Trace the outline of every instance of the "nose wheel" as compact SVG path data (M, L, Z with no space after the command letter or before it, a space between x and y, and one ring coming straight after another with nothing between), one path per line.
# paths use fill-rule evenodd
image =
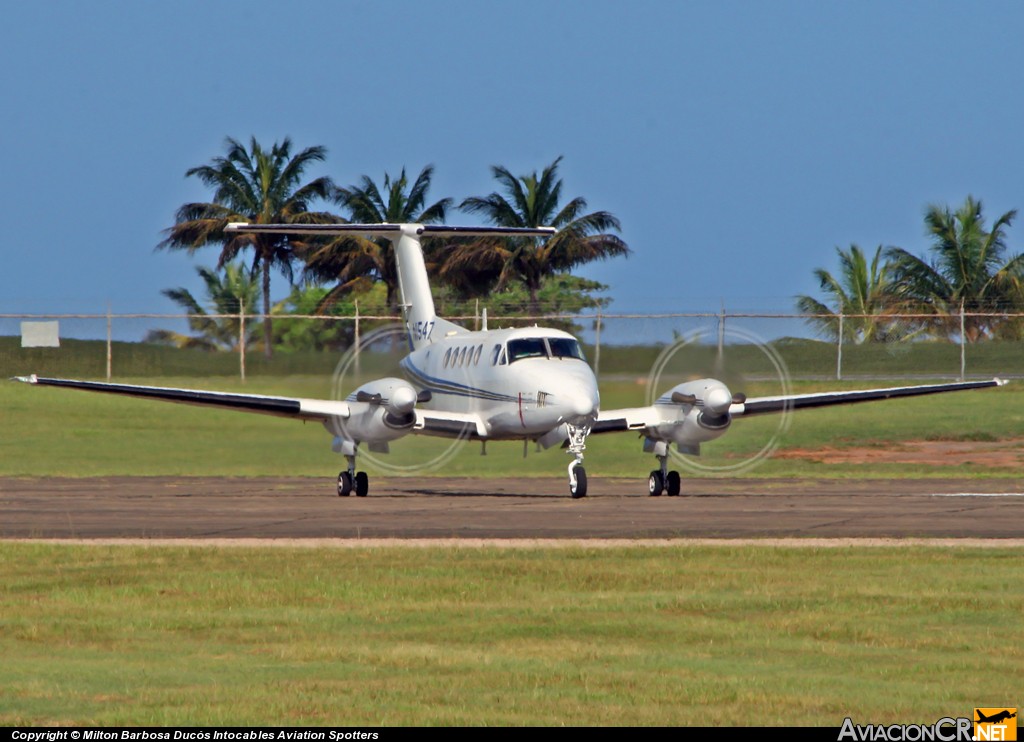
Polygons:
M577 499L585 497L587 493L587 478L585 469L581 466L577 465L573 466L571 465L569 469L570 485L570 494L573 499Z

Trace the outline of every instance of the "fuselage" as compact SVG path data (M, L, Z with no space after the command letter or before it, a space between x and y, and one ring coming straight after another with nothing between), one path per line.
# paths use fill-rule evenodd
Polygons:
M429 390L431 398L422 408L480 415L486 430L486 437L496 439L536 438L563 424L591 424L598 413L600 402L596 378L584 357L576 339L568 333L550 328L522 328L455 332L412 351L401 363L406 378L420 390Z

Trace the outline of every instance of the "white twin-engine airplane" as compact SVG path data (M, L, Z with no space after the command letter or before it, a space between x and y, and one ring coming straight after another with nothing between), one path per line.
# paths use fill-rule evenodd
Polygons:
M537 327L472 331L436 316L420 242L421 237L462 236L548 237L557 231L552 228L521 229L410 224L339 225L231 224L226 229L231 232L333 235L352 233L391 239L395 251L405 323L411 350L400 364L407 378L384 378L364 384L344 400L293 398L36 377L17 377L20 381L246 411L321 422L334 437L334 450L346 456L347 468L338 475L337 494L367 496L369 486L367 474L356 469L357 450L363 443L373 452L387 452L388 443L411 433L488 440L531 440L543 446L564 445L573 458L567 469L571 497L580 499L588 493L582 454L589 434L617 431L636 431L644 437L644 452L654 453L659 465L649 476L649 495L680 493L680 475L666 466L671 443L684 453L698 454L701 444L725 434L734 417L872 400L1001 386L1001 379L854 391L751 398L732 393L723 382L709 378L682 383L667 391L648 407L602 411L597 381L575 337L561 330Z

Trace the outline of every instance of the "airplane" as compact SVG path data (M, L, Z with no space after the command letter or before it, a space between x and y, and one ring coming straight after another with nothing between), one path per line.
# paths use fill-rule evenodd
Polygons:
M976 709L976 713L979 718L975 720L978 723L990 723L994 724L1013 718L1017 716L1016 712L1011 713L1009 710L1003 710L994 714L990 717L986 716L978 709Z
M490 441L513 440L534 441L544 448L560 445L573 457L567 468L570 496L575 499L586 497L588 489L583 453L589 435L627 431L642 435L644 451L655 456L658 466L648 476L648 495L680 495L681 475L667 466L672 444L681 452L698 456L702 444L726 434L734 418L799 409L1002 386L1003 379L752 398L731 391L721 380L706 378L679 383L645 407L601 410L597 379L574 336L560 329L537 327L470 330L436 315L421 244L423 237L549 237L558 231L553 228L464 227L408 223L354 224L266 224L230 223L224 231L249 234L356 235L389 239L394 247L409 352L400 363L404 377L384 377L363 384L344 399L295 398L30 376L14 377L23 382L266 414L322 423L333 438L332 449L345 456L347 466L337 477L337 495L365 497L369 490L369 477L356 466L360 445L375 453L387 453L391 442L411 434Z

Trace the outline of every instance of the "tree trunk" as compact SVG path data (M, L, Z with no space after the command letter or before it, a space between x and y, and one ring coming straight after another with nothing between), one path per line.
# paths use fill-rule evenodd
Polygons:
M272 356L272 328L270 316L271 311L270 304L270 268L269 261L264 260L262 267L263 272L262 279L263 306L264 322L264 350L266 358L270 359Z
M530 309L530 314L535 317L540 314L540 308L538 294L538 287L531 283L526 287L528 288Z

